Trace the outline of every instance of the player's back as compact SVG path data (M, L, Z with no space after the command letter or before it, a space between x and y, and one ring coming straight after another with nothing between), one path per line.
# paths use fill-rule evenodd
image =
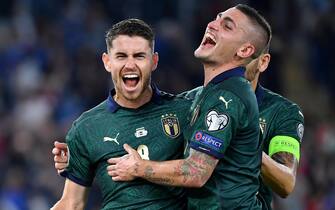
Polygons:
M126 154L122 144L127 143L138 151L142 158L161 161L181 158L183 150L184 140L182 130L186 123L186 118L185 114L189 108L190 102L184 99L162 93L152 97L154 98L150 102L137 109L130 109L118 107L112 97L93 109L83 114L74 124L67 138L71 155L67 177L78 183L86 186L90 186L94 177L101 190L103 199L102 209L183 209L186 203L184 189L176 187L170 187L153 184L141 179L137 179L130 182L114 182L111 177L107 174L107 160L112 157L119 157Z

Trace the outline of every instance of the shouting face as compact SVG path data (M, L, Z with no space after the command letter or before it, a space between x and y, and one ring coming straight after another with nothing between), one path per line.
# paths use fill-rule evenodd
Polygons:
M151 73L156 69L158 60L158 55L154 53L149 44L149 41L139 36L135 36L119 35L114 39L110 48L108 54L104 53L102 58L107 71L111 73L116 93L115 99L119 104L123 105L131 103L134 104L149 100L152 94L150 85L151 79Z

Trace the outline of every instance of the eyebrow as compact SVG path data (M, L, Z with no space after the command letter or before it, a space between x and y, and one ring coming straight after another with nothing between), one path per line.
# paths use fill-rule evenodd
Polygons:
M236 28L236 25L234 21L231 17L225 16L227 17L223 17L223 21L224 20L228 22L231 22ZM222 12L217 15L219 18L222 18L223 15Z

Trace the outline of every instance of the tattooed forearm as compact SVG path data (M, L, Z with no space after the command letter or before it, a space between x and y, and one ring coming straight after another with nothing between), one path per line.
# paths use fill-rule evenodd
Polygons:
M145 169L144 173L144 177L145 179L155 183L169 185L173 185L174 181L171 179L167 177L163 177L157 178L153 177L155 176L155 173L152 167L151 166L147 166Z
M218 161L214 158L206 154L202 153L192 150L189 157L186 159L182 161L180 165L174 168L175 174L177 175L181 175L183 178L183 183L187 183L191 180L197 180L201 183L205 183L211 175Z
M200 187L205 184L211 175L217 164L218 160L206 154L199 152L191 150L190 155L187 159L177 160L162 162L146 162L142 172L140 173L142 178L154 183L161 184L177 186L196 187Z

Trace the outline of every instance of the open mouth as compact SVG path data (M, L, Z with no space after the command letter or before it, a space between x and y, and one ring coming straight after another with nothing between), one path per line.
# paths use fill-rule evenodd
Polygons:
M216 44L216 42L214 36L210 35L212 34L207 33L205 36L205 40L203 42L203 46L210 46L208 47L212 46L215 46Z
M126 87L132 88L136 87L140 79L139 75L135 74L125 74L127 75L123 75L122 79Z

